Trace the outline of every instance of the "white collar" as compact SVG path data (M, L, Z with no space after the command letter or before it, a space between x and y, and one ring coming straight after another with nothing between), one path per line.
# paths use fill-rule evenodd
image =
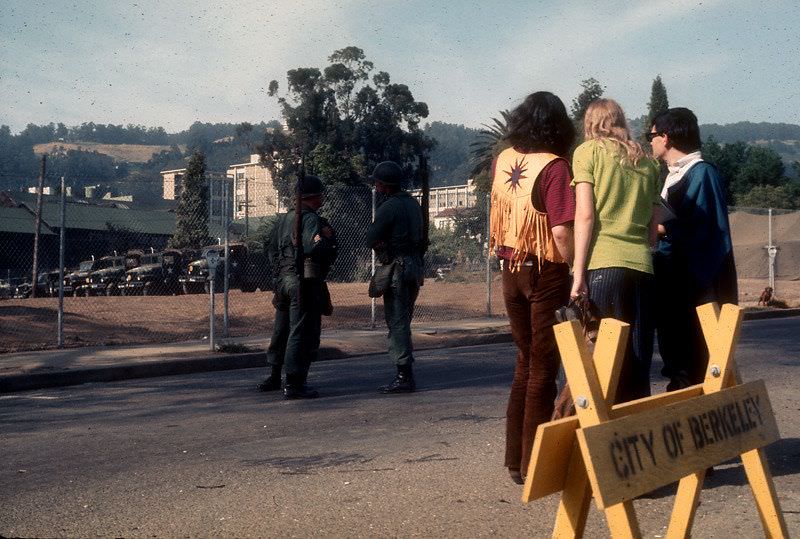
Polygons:
M679 159L672 165L668 166L669 172L666 179L660 196L665 199L667 198L668 190L671 187L680 182L688 170L695 164L703 160L701 153L699 150L688 154Z

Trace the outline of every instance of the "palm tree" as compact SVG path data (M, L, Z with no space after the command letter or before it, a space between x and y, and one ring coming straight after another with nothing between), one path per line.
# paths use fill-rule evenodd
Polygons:
M510 112L506 110L500 111L501 118L492 118L490 124L483 124L483 129L479 130L476 140L470 144L470 150L473 167L470 173L474 176L478 176L484 173L490 173L493 161L497 154L506 147L505 139L508 133L508 124L510 116Z

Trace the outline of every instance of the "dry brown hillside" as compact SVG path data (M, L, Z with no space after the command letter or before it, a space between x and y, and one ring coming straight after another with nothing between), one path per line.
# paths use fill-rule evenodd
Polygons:
M730 220L737 270L739 278L766 278L768 274L766 246L768 242L768 216L749 213L745 211L735 211L730 214ZM800 211L773 216L773 244L779 248L776 258L776 278L792 280L800 279Z
M34 146L34 152L38 155L46 153L51 154L69 150L78 150L101 153L112 157L115 161L137 163L143 163L148 161L154 153L169 149L169 146L163 145L112 144L106 144L90 142L78 142L74 143L60 142L51 142L38 144ZM181 151L185 151L185 147L181 147Z

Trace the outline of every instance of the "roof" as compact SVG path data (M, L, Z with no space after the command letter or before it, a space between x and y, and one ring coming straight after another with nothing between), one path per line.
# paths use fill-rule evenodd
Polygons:
M24 208L10 207L6 207L0 206L0 232L34 234L35 219L33 214ZM42 235L53 235L53 232L46 227L43 222L43 226L39 229Z
M128 230L144 234L169 236L173 234L175 227L175 213L171 211L130 209L118 207L70 201L65 205L65 229L107 231L111 227ZM17 200L18 207L0 207L3 213L0 219L0 230L10 232L33 233L34 213L34 204ZM60 203L53 201L42 201L42 231L49 227L53 230L60 228ZM209 222L209 236L214 237L224 236L224 227Z

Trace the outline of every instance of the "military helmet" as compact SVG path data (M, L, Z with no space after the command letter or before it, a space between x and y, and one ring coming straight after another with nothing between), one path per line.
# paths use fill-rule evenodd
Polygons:
M300 186L300 193L302 198L316 196L324 193L325 188L323 183L319 177L312 175L305 175Z
M392 161L385 161L378 164L369 178L374 181L379 181L386 185L399 186L403 180L403 172L400 166L396 163Z

